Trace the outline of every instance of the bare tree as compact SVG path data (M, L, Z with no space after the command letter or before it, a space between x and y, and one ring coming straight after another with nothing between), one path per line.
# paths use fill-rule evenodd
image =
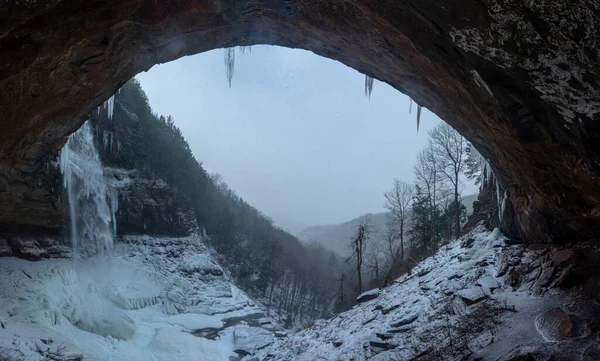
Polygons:
M460 237L460 207L461 207L459 190L460 178L460 174L466 170L466 164L465 160L466 156L467 143L466 139L447 123L440 123L433 129L429 133L431 140L433 154L435 158L437 167L441 175L453 186L453 190L455 213L455 238Z
M378 287L380 282L380 274L383 268L382 261L384 253L382 249L382 243L378 240L374 240L367 245L366 250L366 261L365 265L369 272L370 279L369 287Z
M414 188L412 185L397 179L394 180L393 188L384 193L386 200L385 206L390 212L388 215L388 222L394 232L399 238L400 242L399 253L399 259L400 261L404 259L404 235L411 203L414 195ZM389 246L391 246L390 241L394 241L394 237L386 237ZM397 257L394 257L393 261L397 261ZM395 262L392 262L392 267L395 266Z
M385 228L381 233L381 236L385 249L384 251L387 258L387 270L383 282L384 286L389 284L394 276L395 271L397 267L404 258L404 251L402 245L398 241L399 239L397 231L395 226L391 224L389 220L388 221Z
M367 244L370 234L370 229L371 227L368 220L364 219L366 220L361 221L351 239L352 254L349 258L356 261L357 283L357 290L360 295L362 292L362 269L364 261L364 257Z
M435 251L436 235L435 237L436 221L437 197L439 189L440 178L438 174L438 169L435 156L431 144L430 144L417 154L414 172L417 183L421 185L422 188L425 192L429 201L429 208L431 213L430 220L431 237L430 242L431 252Z

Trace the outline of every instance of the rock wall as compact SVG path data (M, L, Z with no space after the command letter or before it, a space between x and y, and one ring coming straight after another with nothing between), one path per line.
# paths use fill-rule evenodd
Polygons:
M29 212L29 202L11 202L6 199L30 196L37 178L27 174L41 174L46 154L55 155L67 138L82 122L81 116L98 106L133 75L156 64L216 48L241 45L268 44L303 48L334 59L389 84L408 95L459 130L490 161L502 186L508 191L519 236L530 242L562 242L600 237L600 85L599 77L600 9L596 0L548 1L495 0L387 1L358 0L332 1L313 0L225 1L199 0L111 0L84 4L77 0L50 0L37 3L21 2L0 8L0 84L5 93L0 102L0 157L2 184L10 185L0 190L1 224L25 223L37 226L54 225L50 211L50 220L18 220L12 215Z

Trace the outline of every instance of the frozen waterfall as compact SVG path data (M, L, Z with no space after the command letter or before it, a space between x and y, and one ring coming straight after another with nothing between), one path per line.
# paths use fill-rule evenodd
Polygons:
M115 213L117 209L117 198L115 192L109 188L105 180L99 155L95 145L92 128L88 121L76 132L71 135L60 153L60 166L68 199L70 223L70 237L75 258L84 258L94 255L104 253L111 249L116 231Z

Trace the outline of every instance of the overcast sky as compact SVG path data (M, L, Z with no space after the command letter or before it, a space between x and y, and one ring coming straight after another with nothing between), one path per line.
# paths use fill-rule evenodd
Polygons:
M383 192L390 187L394 177L409 182L413 180L414 155L427 143L427 131L440 121L434 114L426 110L421 119L421 129L417 135L415 112L408 114L409 102L407 97L389 86L376 80L370 100L364 96L364 75L342 64L306 51L269 46L256 46L242 54L236 51L235 70L231 89L226 80L223 51L219 49L157 66L137 76L147 94L154 112L165 115L170 114L187 139L196 157L210 173L218 172L241 197L273 219L278 224L293 231L308 226L343 222L364 214L384 211ZM476 187L469 185L464 193L474 193Z

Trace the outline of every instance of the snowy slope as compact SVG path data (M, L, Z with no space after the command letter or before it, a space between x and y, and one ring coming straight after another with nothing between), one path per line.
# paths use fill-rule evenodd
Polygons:
M110 259L100 258L87 259L78 262L64 259L30 262L14 258L3 258L0 263L0 356L4 354L13 355L15 359L38 360L58 354L58 359L111 360L143 361L154 360L204 360L209 361L228 360L236 355L234 349L245 350L263 346L274 337L261 328L247 326L244 318L265 317L249 298L235 286L198 237L172 238L129 237L116 245ZM214 336L207 338L201 337L203 330L214 330Z
M504 263L500 260L504 250L509 248L522 255L524 251L518 246L507 246L501 233L496 230L492 233L479 226L475 231L439 250L436 255L425 260L416 267L411 274L402 276L393 285L381 290L377 298L357 305L350 310L340 314L331 319L317 321L314 326L277 341L248 360L285 360L289 361L338 360L453 360L477 351L484 360L498 360L517 349L532 348L543 345L544 340L536 330L534 323L535 318L546 309L568 301L565 296L551 295L536 298L531 295L526 287L514 289L507 286L504 277L498 277L497 267Z

